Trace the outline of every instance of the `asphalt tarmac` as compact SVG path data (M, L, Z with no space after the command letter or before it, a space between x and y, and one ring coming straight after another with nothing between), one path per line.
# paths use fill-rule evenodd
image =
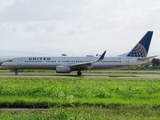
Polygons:
M70 74L53 74L49 73L51 74L43 73L31 73L23 74L25 73L20 73L17 75L10 73L6 74L0 74L0 77L15 77L30 78L160 78L160 75L158 74L153 74L149 75L147 74L84 74L81 76L77 76L75 72L75 75L74 73Z

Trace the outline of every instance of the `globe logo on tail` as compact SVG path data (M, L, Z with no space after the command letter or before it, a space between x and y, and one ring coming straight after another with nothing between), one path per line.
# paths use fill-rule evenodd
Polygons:
M147 56L147 52L145 48L144 49L144 45L143 47L142 45L138 43L129 53L127 56L130 57L146 57Z

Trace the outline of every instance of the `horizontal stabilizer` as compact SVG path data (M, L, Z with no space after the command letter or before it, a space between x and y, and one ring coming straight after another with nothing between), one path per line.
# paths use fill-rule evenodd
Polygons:
M157 57L157 55L155 56L146 57L142 58L138 58L138 60L143 60L141 61L149 60L149 59Z

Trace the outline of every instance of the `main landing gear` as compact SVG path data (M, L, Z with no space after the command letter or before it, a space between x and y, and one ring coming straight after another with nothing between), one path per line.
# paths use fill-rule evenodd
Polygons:
M18 71L16 69L15 71L15 75L18 75Z
M78 76L81 76L82 74L81 70L80 72L79 70L77 73Z

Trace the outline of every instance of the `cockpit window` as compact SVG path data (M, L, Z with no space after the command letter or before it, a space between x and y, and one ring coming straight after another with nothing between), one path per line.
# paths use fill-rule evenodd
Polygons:
M5 62L13 62L13 60L8 60Z

